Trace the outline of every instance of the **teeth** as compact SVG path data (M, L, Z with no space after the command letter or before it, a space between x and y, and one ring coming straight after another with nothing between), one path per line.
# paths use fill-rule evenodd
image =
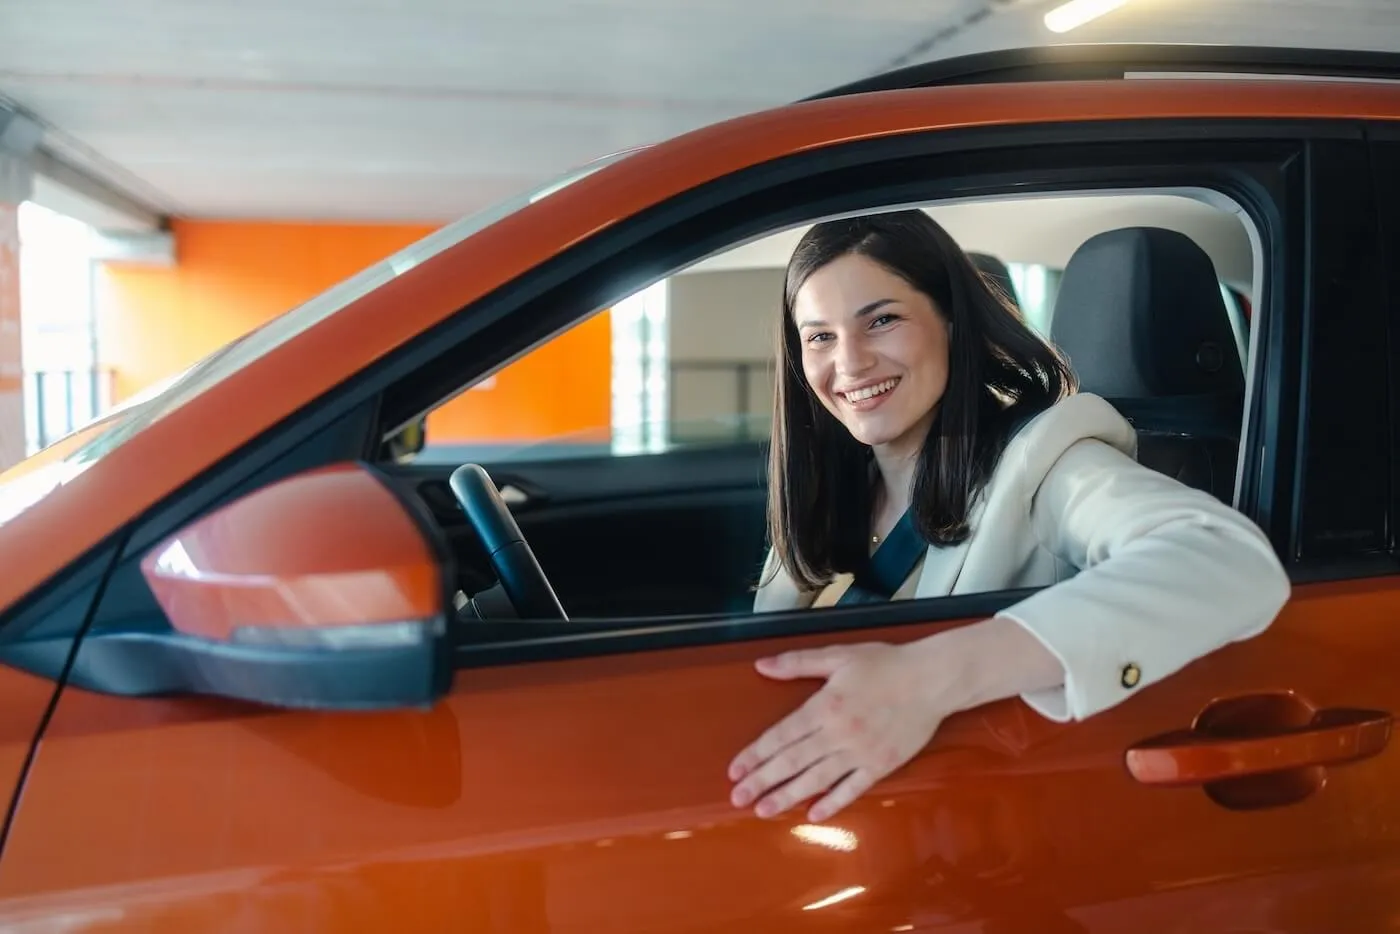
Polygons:
M897 383L897 379L891 379L879 384L843 394L850 402L857 402L866 400L890 391Z

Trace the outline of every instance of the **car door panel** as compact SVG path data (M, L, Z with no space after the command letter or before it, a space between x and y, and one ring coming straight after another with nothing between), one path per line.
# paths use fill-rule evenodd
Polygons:
M43 719L57 689L55 684L50 680L15 669L0 667L0 797L8 804L18 793L32 749L37 741Z
M693 448L662 453L513 461L484 465L516 515L517 521L571 618L705 614L738 611L750 605L764 550L764 449L758 442ZM483 569L485 558L446 483L453 465L398 468L394 476L426 502L454 542L454 550L470 568Z
M725 767L737 750L809 694L812 684L765 682L751 670L756 654L832 640L816 636L461 670L449 699L431 710L376 714L277 712L196 699L126 700L67 690L58 706L0 868L0 923L80 908L95 930L245 929L558 931L1201 930L1246 923L1268 931L1367 930L1400 907L1400 764L1394 749L1326 771L1313 793L1287 806L1224 808L1198 786L1151 786L1135 781L1123 764L1126 749L1151 737L1187 727L1217 698L1288 692L1319 708L1400 707L1400 685L1365 660L1400 648L1400 583L1381 587L1334 583L1305 586L1268 633L1214 654L1085 723L1056 725L1013 699L949 719L928 749L845 812L815 828L797 812L768 822L729 807ZM938 627L905 626L844 637L909 639Z

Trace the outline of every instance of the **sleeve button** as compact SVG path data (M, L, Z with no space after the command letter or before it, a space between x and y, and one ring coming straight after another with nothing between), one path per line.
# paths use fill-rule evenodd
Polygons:
M1124 688L1131 689L1139 684L1141 677L1141 671L1138 665L1134 663L1129 663L1122 668L1121 673L1121 683Z

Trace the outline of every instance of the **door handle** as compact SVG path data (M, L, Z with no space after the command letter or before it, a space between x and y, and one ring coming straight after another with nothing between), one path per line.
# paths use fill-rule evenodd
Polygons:
M1130 747L1125 758L1128 770L1137 781L1153 785L1178 785L1203 784L1317 766L1337 765L1372 757L1386 748L1392 729L1392 716L1384 711L1332 709L1317 712L1306 725L1267 728L1245 735L1221 735L1194 729L1163 735Z

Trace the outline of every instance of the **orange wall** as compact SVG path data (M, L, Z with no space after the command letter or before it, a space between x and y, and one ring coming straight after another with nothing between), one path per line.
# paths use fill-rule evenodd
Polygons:
M433 231L432 227L400 225L345 225L204 221L177 221L174 225L177 265L171 269L108 265L102 278L99 311L102 364L114 370L114 402L181 370L235 338ZM441 408L430 417L428 435L432 442L526 440L606 427L610 420L610 327L605 313L566 333L498 374L492 387L469 391Z

